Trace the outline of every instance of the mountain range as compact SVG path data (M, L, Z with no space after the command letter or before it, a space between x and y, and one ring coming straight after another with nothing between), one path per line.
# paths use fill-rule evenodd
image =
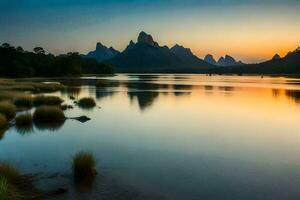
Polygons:
M142 31L139 35L136 43L131 41L125 50L105 62L113 65L120 72L150 72L185 71L193 71L205 67L212 67L212 65L199 58L192 53L190 49L185 48L179 45L176 45L170 49L169 47L165 46L161 46L154 40L152 36Z
M206 71L205 73L231 74L244 74L242 73L249 74L300 74L300 47L299 47L295 50L290 52L285 56L281 58L278 54L274 55L272 59L268 61L260 63L254 64L247 64L234 66L222 67L217 67L213 69Z
M294 51L290 52L284 57L281 58L278 54L274 55L273 58L268 61L256 64L245 64L229 55L219 58L217 62L212 55L208 54L202 59L193 54L193 52L189 49L177 44L170 48L167 46L161 46L155 41L151 35L141 31L136 42L130 41L130 42L124 51L120 52L116 50L112 47L108 48L100 43L97 43L95 51L91 51L87 55L83 55L84 58L93 58L102 63L113 65L116 72L157 72L206 73L265 73L269 74L276 73L293 73L295 72L300 73L300 50L299 48Z
M213 65L218 66L228 66L243 65L244 63L240 61L236 61L233 57L229 55L225 55L225 57L220 57L218 61L217 62L211 54L209 54L205 56L204 61L205 61Z
M109 48L99 42L96 44L96 48L95 50L90 52L86 55L82 56L85 58L93 58L99 62L101 62L105 60L107 60L115 56L120 53L120 52L116 50L112 47Z

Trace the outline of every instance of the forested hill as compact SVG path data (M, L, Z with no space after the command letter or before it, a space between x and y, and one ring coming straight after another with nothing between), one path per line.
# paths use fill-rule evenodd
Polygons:
M75 52L71 52L65 55L55 56L51 54L46 54L42 47L38 47L34 48L33 52L24 51L22 47L14 47L4 42L0 48L0 77L29 77L40 76L44 77L65 76L79 76L83 74L108 74L113 73L113 69L110 65L98 63L95 59L83 59L79 54Z

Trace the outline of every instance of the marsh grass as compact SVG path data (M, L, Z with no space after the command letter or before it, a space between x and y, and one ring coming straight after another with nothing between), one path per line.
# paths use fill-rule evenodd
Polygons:
M1 130L5 128L6 127L8 122L7 121L6 117L4 115L0 114L0 128Z
M41 106L36 109L33 115L33 119L34 123L49 123L64 122L66 118L63 112L60 107L54 106Z
M96 103L94 99L90 97L83 97L85 98L81 98L78 102L78 106L81 108L86 109L91 109L95 107L96 105Z
M42 193L37 189L34 187L33 182L33 178L28 176L21 175L15 168L8 164L0 164L0 197L4 197L0 199L2 200L2 199L6 200L37 199L41 199L38 197L42 197Z
M5 178L8 182L14 182L18 180L21 176L19 172L13 167L10 165L6 163L1 163L0 166L0 176Z
M46 105L50 105L54 106L53 105L57 106L62 104L63 102L63 101L60 97L54 96L50 96L38 95L33 98L33 105L36 106Z
M0 90L13 91L28 91L37 93L42 92L54 92L65 89L66 87L63 85L59 83L50 83L34 82L34 80L12 79L0 79Z
M71 105L64 104L59 107L64 111L69 109L73 109L73 106Z
M16 107L12 104L8 102L0 102L0 114L4 115L5 116L7 120L11 120L15 117L16 113Z
M15 95L14 92L8 91L1 91L0 94L0 101L7 101L13 99L14 95Z
M4 128L0 128L0 140L2 140L3 139L8 128L6 127Z
M14 105L18 107L19 108L32 108L33 104L33 99L32 97L28 95L26 97L24 94L24 96L17 98L15 98L14 103Z
M96 169L96 162L93 154L89 152L86 152L82 151L78 153L73 157L72 167L73 169L74 178L75 182L80 182L89 180L93 179L96 175L97 174Z
M33 120L32 115L29 113L25 113L27 114L22 114L18 115L15 119L16 125L18 127L28 127L32 126Z
M67 87L59 83L35 83L35 86L39 92L43 92L45 93L50 92L54 92L58 91L63 90Z
M7 200L9 199L9 194L8 183L6 179L7 178L5 178L2 176L0 176L0 199Z

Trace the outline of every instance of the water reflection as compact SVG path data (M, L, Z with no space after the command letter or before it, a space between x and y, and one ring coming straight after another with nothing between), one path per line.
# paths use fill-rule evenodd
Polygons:
M52 123L46 122L48 123L44 122L36 122L34 123L34 127L41 131L57 131L61 129L65 122L66 121L59 121L55 122L50 122Z
M127 92L129 99L130 97L131 102L137 101L139 107L142 111L146 109L146 108L151 106L154 102L157 97L158 99L159 93L160 92Z
M204 90L209 91L211 91L215 88L211 85L204 85Z
M234 91L234 87L228 86L220 86L217 88L221 91L227 92L231 92Z
M87 96L83 91L84 86L88 86L89 96L94 96L97 100L101 100L107 97L112 97L119 93L126 91L128 98L132 103L136 103L141 110L144 110L154 105L160 94L166 95L171 94L175 97L182 97L187 96L204 91L204 95L211 95L217 92L224 92L225 95L234 95L233 91L247 91L252 86L248 84L258 84L259 81L265 84L267 83L278 84L287 83L291 84L300 82L297 80L289 80L285 81L280 79L265 78L263 79L259 78L243 77L244 78L236 77L206 77L204 81L200 81L193 76L183 75L131 75L125 76L118 80L114 77L111 79L100 79L94 78L90 79L86 78L79 81L71 81L72 86L76 85L75 89L72 87L65 91L68 95L77 96ZM270 87L271 89L265 88L265 96L270 89L273 98L276 98L282 95L284 95L290 99L293 99L295 103L299 103L299 92L296 90L286 90L283 88L274 88ZM217 82L215 82L209 79L216 79ZM247 84L247 86L243 86L243 84ZM216 84L210 84L212 83L218 83Z
M34 132L33 124L29 125L26 126L24 125L22 126L16 126L15 129L18 133L22 135L26 135L30 134Z
M63 96L64 95L66 96L78 98L80 95L82 90L81 86L68 86L66 89L61 92Z
M6 128L2 129L0 129L0 142L5 136L5 134L8 129Z
M300 103L300 90L286 90L285 93L287 97L293 100L297 103Z
M280 90L278 89L272 89L272 94L274 98L279 97L280 93Z
M99 176L94 180L71 188L65 199L179 199L209 199L218 200L225 196L229 199L257 199L261 200L272 199L298 199L300 177L299 170L299 135L298 122L300 107L300 90L294 84L285 84L285 80L268 78L238 77L202 77L195 75L174 75L130 76L122 75L120 80L99 81L95 78L72 83L74 92L71 88L61 95L69 102L69 94L78 98L92 96L97 102L103 109L97 109L87 112L77 107L66 111L67 117L86 115L92 120L83 124L70 120L63 124L36 124L31 128L23 130L18 128L12 129L0 143L0 157L11 160L30 172L35 170L30 162L36 162L44 170L64 172L70 171L70 155L83 148L94 152L99 162ZM149 198L142 196L135 198L125 197L129 190L124 185L131 186L141 194L154 195ZM105 180L105 176L118 181L121 185L121 189ZM59 131L56 134L38 134L41 130ZM89 192L80 198L80 191ZM25 139L18 134L29 135ZM29 136L30 131L37 133ZM278 186L282 190L277 190L274 185ZM17 142L19 148L13 148ZM43 155L38 151L43 148Z
M191 92L182 92L178 91L180 92L173 92L173 94L177 97L187 96L191 94Z
M116 94L118 93L116 91L112 91L100 89L96 89L95 94L97 100L100 100L107 97L111 97L115 95Z

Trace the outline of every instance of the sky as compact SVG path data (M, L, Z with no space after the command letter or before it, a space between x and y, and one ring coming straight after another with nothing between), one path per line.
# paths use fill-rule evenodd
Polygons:
M177 43L191 49L196 55L202 58L207 54L212 54L217 59L221 56L228 54L247 63L259 62L270 58L277 53L283 56L289 51L296 49L300 44L300 0L163 0L29 0L0 0L0 43L6 42L16 46L21 46L30 51L36 46L43 46L48 52L59 54L74 51L85 53L95 48L96 43L100 42L107 46L112 46L121 51L126 48L130 40L136 41L138 34L142 30L152 35L159 44L171 47Z

